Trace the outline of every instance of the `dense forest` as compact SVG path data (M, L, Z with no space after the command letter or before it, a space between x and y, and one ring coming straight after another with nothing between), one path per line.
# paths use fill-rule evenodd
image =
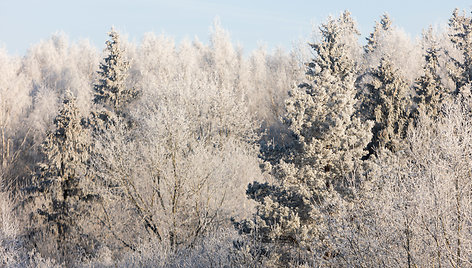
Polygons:
M112 28L102 53L87 42L70 43L64 35L55 35L30 47L24 56L13 56L0 49L0 266L13 267L330 267L472 267L472 15L456 9L443 29L425 29L421 38L413 40L386 15L381 16L366 39L361 38L354 19L347 11L322 23L310 41L299 43L288 52L281 49L269 51L263 47L249 53L232 44L229 33L215 20L208 44L195 40L176 44L171 37L146 33L139 45L128 41Z

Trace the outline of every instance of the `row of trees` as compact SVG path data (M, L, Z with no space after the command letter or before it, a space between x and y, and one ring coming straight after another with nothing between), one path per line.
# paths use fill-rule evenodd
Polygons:
M401 67L387 50L378 55L383 45L383 38L391 38L394 31L389 17L385 15L369 37L363 52L359 58L355 25L347 11L336 19L332 18L320 27L321 39L311 45L315 56L307 65L307 81L291 91L285 107L284 123L293 135L293 144L282 151L269 150L263 154L268 171L276 181L269 183L254 183L249 185L247 192L249 197L259 203L253 219L235 223L241 232L253 235L259 243L252 252L263 265L285 266L304 265L313 266L420 267L432 265L458 267L471 265L470 238L470 156L468 152L470 129L470 67L467 63L470 53L470 28L472 20L456 10L451 18L448 31L440 42L430 29L424 33L422 73L411 82L401 73Z
M358 31L349 11L320 25L319 38L309 45L312 53L308 58L304 48L287 54L280 49L269 55L262 47L245 58L241 49L233 47L226 32L215 22L209 47L197 41L182 43L177 49L172 40L162 36L146 35L139 46L124 42L115 30L111 30L104 57L99 64L98 55L87 43L69 46L63 37L57 36L32 48L24 58L14 58L1 51L0 105L2 208L1 234L4 265L23 265L222 266L430 266L470 266L470 176L471 72L470 67L472 18L456 10L445 32L425 31L422 42L414 43L384 14L362 48L358 43Z
M224 234L231 228L229 218L250 216L252 206L244 196L245 187L254 177L263 180L257 157L258 121L274 122L282 106L278 106L285 95L274 92L290 85L298 74L290 70L297 65L296 54L286 54L280 50L268 55L262 48L247 59L243 58L241 49L233 49L228 35L216 21L209 45L185 42L176 48L169 38L147 35L139 47L123 42L116 31L112 30L99 71L95 71L98 54L85 43L69 46L63 36L57 36L32 48L22 59L5 56L5 67L12 75L5 80L2 94L6 103L2 107L6 121L2 128L7 146L5 170L2 174L3 191L10 194L14 203L4 213L14 216L22 223L14 233L18 243L11 250L18 253L18 247L25 249L25 254L13 254L12 261L41 261L42 257L69 265L105 259L119 259L131 252L142 252L142 248L159 246L171 256L201 244L201 239L212 231ZM270 82L283 86L265 89L271 98L261 103L248 97L260 98L266 93L249 90L251 81L262 83L270 78L272 72L280 72L279 78ZM31 259L27 254L32 248L37 254Z

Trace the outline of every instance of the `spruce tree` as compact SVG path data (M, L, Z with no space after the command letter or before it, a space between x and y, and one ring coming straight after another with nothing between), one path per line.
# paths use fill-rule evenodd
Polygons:
M124 51L121 46L119 33L112 28L109 34L111 39L106 42L106 54L98 72L99 78L98 82L94 87L94 100L95 108L90 114L86 125L91 131L92 142L90 152L90 160L88 164L88 172L93 179L89 187L97 198L97 211L93 218L100 223L104 237L100 242L110 248L119 248L123 246L129 249L135 250L134 246L123 239L111 222L110 218L114 216L107 209L109 202L119 200L122 204L111 207L124 207L128 201L125 189L130 186L126 183L126 177L118 170L112 170L115 163L109 163L116 160L110 153L114 144L123 140L129 142L134 139L133 133L135 129L135 123L129 111L129 106L138 97L138 91L133 87L128 87L126 81L130 64L125 58ZM148 218L139 216L146 225ZM109 176L117 172L121 176Z
M449 95L441 80L439 72L441 67L439 62L441 55L441 49L438 42L433 35L432 28L429 28L429 30L423 34L423 39L426 45L425 49L424 58L423 75L416 80L415 89L417 96L413 99L417 105L415 113L416 118L421 112L436 119L439 114L443 101L447 100Z
M367 54L374 52L378 45L379 41L383 36L387 32L391 29L392 23L391 19L390 18L387 14L384 14L381 18L381 19L380 23L376 21L376 25L374 27L374 31L365 39L367 39L367 43L364 47L364 52Z
M328 231L331 220L336 217L338 204L352 197L352 188L362 169L362 156L366 154L365 148L370 139L370 123L362 122L354 116L356 97L355 81L356 66L349 52L357 45L349 42L356 39L358 33L349 12L345 12L337 19L330 19L320 27L322 38L320 42L311 45L316 56L308 65L307 81L291 91L290 96L286 103L284 122L294 135L295 144L284 152L279 161L272 166L267 162L269 169L275 180L273 184L255 182L249 185L247 195L259 203L254 219L237 224L241 231L246 233L253 232L264 246L259 250L267 255L279 265L291 265L310 262L311 256L321 257L336 254L335 245L329 242ZM274 160L269 156L265 156L268 160Z
M129 114L129 106L139 95L139 91L132 87L126 86L126 81L130 66L129 62L125 59L124 51L121 47L121 40L118 32L113 27L108 34L111 39L106 41L106 55L100 65L98 73L99 78L97 83L94 86L94 94L93 103L97 105L90 115L88 125L92 130L92 134L95 139L106 131L111 131L115 128L116 124L124 123L127 127L131 127L134 123Z
M453 13L452 17L449 21L449 33L450 39L456 48L459 50L462 57L460 58L450 55L450 59L453 64L448 67L450 75L454 82L456 87L455 92L456 94L461 93L466 95L464 96L471 96L470 88L472 80L472 17L468 17L463 14L460 14L457 8Z
M374 122L372 141L368 145L369 154L364 158L368 158L373 154L381 147L396 151L399 147L405 135L410 119L410 105L409 86L396 67L394 63L394 58L386 52L380 47L390 36L393 32L392 22L388 15L383 15L380 23L376 23L374 30L367 39L368 43L364 47L364 68L362 75L358 77L357 86L359 90L360 107L358 111L360 117Z
M102 105L110 111L118 114L123 112L124 107L137 97L137 91L133 88L127 88L126 83L127 73L129 69L129 62L125 59L123 51L120 44L120 37L117 31L113 27L109 33L108 33L111 39L106 42L106 52L107 54L100 66L100 70L98 71L99 79L98 83L94 87L94 103L97 104Z
M31 208L29 230L29 234L34 245L42 254L56 258L60 263L71 264L77 256L92 253L94 240L82 230L81 221L87 217L89 203L95 197L85 193L82 188L82 181L87 179L86 164L89 158L88 152L89 148L89 134L83 126L83 122L75 103L75 99L68 91L64 99L62 108L54 120L54 129L48 133L46 138L41 146L41 150L44 155L44 161L38 163L38 170L33 179L33 185L26 189L28 196L23 206Z
M386 13L381 18L380 22L375 22L374 29L366 39L367 43L363 48L364 51L363 56L363 63L361 69L361 75L359 75L356 82L356 86L358 87L359 108L357 112L360 117L366 120L375 120L373 113L373 107L375 104L373 101L373 94L365 84L371 77L372 70L377 68L383 55L383 48L381 47L392 32L392 22L390 18Z
M369 106L367 118L375 122L373 129L373 137L372 141L369 145L369 150L371 154L378 148L386 148L392 151L397 151L401 146L402 142L405 137L410 120L410 99L408 94L409 86L401 76L398 71L387 57L382 58L379 67L370 71L370 81L365 84L371 95L364 99L364 105Z

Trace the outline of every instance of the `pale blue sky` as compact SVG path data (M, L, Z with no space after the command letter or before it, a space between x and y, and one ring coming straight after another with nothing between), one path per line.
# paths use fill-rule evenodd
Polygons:
M438 25L447 23L455 6L468 12L472 10L471 0L431 0L427 1L399 0L383 1L379 0L343 1L328 0L320 1L284 0L242 0L232 1L200 0L196 1L186 0L49 0L0 0L0 45L5 46L10 53L23 55L29 46L49 37L57 31L63 31L73 42L87 37L93 45L102 48L107 37L108 30L113 25L132 40L139 41L145 32L164 33L175 38L177 42L185 38L193 39L197 35L201 41L207 42L210 27L215 17L220 17L222 26L230 32L233 41L241 43L246 51L250 51L262 43L267 45L269 49L279 46L289 49L293 41L310 35L312 24L323 22L329 14L337 15L345 9L350 10L357 22L363 36L367 36L376 21L385 11L391 16L395 24L403 28L414 37L429 25Z

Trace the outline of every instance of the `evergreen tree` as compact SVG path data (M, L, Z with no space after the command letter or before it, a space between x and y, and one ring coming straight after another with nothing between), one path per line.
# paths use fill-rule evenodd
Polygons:
M120 38L118 33L113 27L109 33L111 40L106 41L106 50L108 54L100 65L100 70L98 71L99 77L99 82L94 87L94 103L102 105L109 110L118 114L123 112L124 107L137 96L137 92L134 88L128 89L126 86L125 82L129 68L129 62L124 59L123 51L120 46Z
M363 48L364 51L363 56L363 64L361 68L361 75L359 75L356 82L356 86L358 87L359 108L357 112L360 117L366 120L374 120L372 105L374 105L372 98L372 92L369 91L369 87L364 86L371 77L371 71L378 66L383 55L384 48L380 46L384 45L386 39L392 32L392 22L388 15L384 14L381 18L380 22L375 22L374 29L366 39L367 43Z
M286 105L285 123L292 132L296 140L295 145L287 150L273 166L267 163L276 181L272 184L255 182L249 185L247 195L259 203L254 220L236 224L242 232L254 232L263 245L269 245L260 252L265 252L280 265L284 263L288 265L310 261L310 255L329 258L336 254L335 245L329 242L328 231L331 220L336 218L338 203L353 196L351 189L362 167L361 157L366 153L364 149L369 141L371 124L363 122L353 116L355 112L356 90L354 85L356 72L355 63L348 52L355 44L350 43L358 33L349 12L345 12L337 19L331 19L320 27L322 38L321 42L311 45L317 56L308 64L307 76L308 81L292 91Z
M113 27L108 34L112 38L106 42L106 48L107 54L100 66L98 83L94 85L94 97L93 102L98 105L90 114L87 125L91 130L91 134L93 138L93 142L91 146L91 159L101 159L104 155L96 148L107 146L97 146L97 142L102 142L104 136L110 135L119 128L118 124L123 124L127 127L131 127L133 122L129 115L127 110L130 103L137 98L139 92L134 89L127 89L126 84L126 80L129 67L129 62L125 60L123 51L120 46L120 37L117 31ZM91 167L92 172L97 168ZM104 185L110 185L109 182Z
M383 35L391 29L392 23L391 19L390 18L387 14L384 14L381 19L380 23L376 21L376 25L374 27L374 31L366 38L368 43L364 46L364 50L366 54L368 54L374 52L378 45L379 41L379 39L383 38Z
M55 129L49 133L40 148L46 159L38 164L38 171L34 177L33 186L26 189L29 196L24 205L31 208L29 234L35 247L43 254L54 257L59 261L70 265L74 258L84 253L92 254L94 240L85 233L81 226L81 221L87 217L88 204L94 197L82 190L82 180L86 180L86 162L88 161L89 137L88 133L84 127L73 97L68 92L64 99L62 108L54 120Z
M440 111L442 102L446 99L448 99L448 94L441 80L439 70L441 67L439 62L441 49L438 42L433 35L432 28L428 28L430 29L424 33L423 38L427 46L425 50L424 59L425 62L423 68L424 74L418 78L415 84L415 90L417 95L414 100L417 105L415 116L416 118L421 111L434 118L438 116Z
M452 17L449 21L449 35L452 42L459 51L462 57L460 58L450 55L450 59L454 65L448 67L451 76L456 86L455 94L462 92L466 95L470 95L470 88L468 93L464 91L470 86L472 79L472 17L468 17L462 14L460 14L457 8L453 13Z
M117 31L113 27L109 33L111 39L106 42L106 48L107 54L100 66L98 73L99 77L98 83L94 85L94 97L93 102L98 105L95 110L91 112L88 124L91 127L93 136L100 135L105 131L113 131L114 127L121 122L130 127L135 124L129 116L129 105L138 97L139 93L134 87L127 88L126 81L130 65L124 56L124 52L121 47L120 42L120 37Z
M110 219L112 216L107 208L109 202L117 202L121 204L113 207L126 207L126 202L130 201L126 195L127 179L121 170L113 170L115 163L110 163L116 159L110 160L111 156L110 151L116 151L113 145L123 140L128 143L134 139L135 122L129 112L129 105L138 97L138 91L133 88L127 88L126 81L130 63L125 60L124 53L120 46L120 38L118 33L112 28L108 35L112 38L106 42L106 47L107 54L100 66L98 83L94 87L95 95L93 101L97 105L88 118L87 126L91 131L92 140L90 154L90 160L88 164L88 172L93 179L88 187L97 199L99 205L93 219L98 221L105 238L99 241L109 248L115 249L123 247L134 250L134 246L125 241L121 235L117 233ZM138 216L145 224L150 225L148 216ZM116 176L109 176L110 172ZM113 172L119 173L117 177Z
M375 122L373 129L373 137L372 141L369 145L369 152L372 153L379 147L385 147L394 152L399 149L404 138L409 124L409 117L410 100L408 94L409 86L400 75L398 70L394 67L388 58L382 58L379 66L370 72L370 81L365 84L370 93L369 97L364 99L364 104L368 107L367 111L368 115L367 118Z
M372 140L368 146L369 153L365 158L369 157L380 147L385 147L393 151L397 150L402 140L406 134L409 118L410 99L408 95L409 88L408 84L396 66L399 64L398 59L393 57L389 50L394 49L391 45L391 38L395 37L395 30L392 26L392 22L388 15L384 14L380 22L375 25L374 30L367 39L368 43L364 47L364 67L363 74L358 77L357 86L359 89L358 96L360 100L359 116L365 119L374 121L373 134Z

